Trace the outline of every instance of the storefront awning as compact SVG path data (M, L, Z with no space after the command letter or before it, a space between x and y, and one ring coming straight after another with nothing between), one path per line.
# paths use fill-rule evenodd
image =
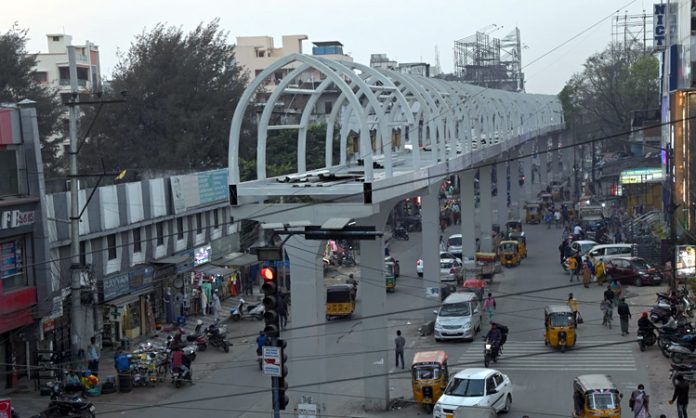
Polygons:
M106 305L121 306L137 301L140 296L145 295L153 291L152 286L147 288L138 290L112 300L103 302Z
M178 264L186 262L191 260L191 256L187 254L185 255L176 255L162 258L151 261L154 263L163 264Z
M234 273L234 270L225 268L210 264L206 264L195 268L194 271L206 274L214 275L229 276Z
M256 255L235 252L229 254L225 256L212 261L211 264L218 266L236 266L241 267L253 264L258 263L258 259Z

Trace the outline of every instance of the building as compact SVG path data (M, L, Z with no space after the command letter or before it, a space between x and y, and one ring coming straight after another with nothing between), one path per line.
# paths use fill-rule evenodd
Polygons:
M302 42L308 39L307 35L284 35L282 38L282 47L275 48L273 37L265 36L236 37L237 43L235 47L235 59L238 64L245 69L251 81L254 77L258 76L270 63L274 62L280 58L295 53L303 53ZM272 89L273 81L277 82L283 78L293 67L292 65L283 71L277 73L275 78L269 81L267 88Z
M398 64L397 62L388 58L387 54L382 53L378 54L370 54L370 67L372 68L384 70L395 70Z
M36 66L34 70L34 80L39 83L58 90L61 96L62 101L66 103L70 98L71 92L68 53L67 47L72 45L72 36L65 34L47 34L48 53L31 54L36 57ZM87 41L81 45L74 45L76 50L76 61L78 85L78 94L85 98L95 92L101 91L102 84L99 51L98 46ZM69 141L66 137L63 147L59 151L62 155L69 147ZM67 111L63 122L65 126L64 132L67 132L68 116Z
M18 380L30 373L26 365L32 361L27 354L35 351L40 344L42 318L49 318L63 314L59 292L57 302L54 297L59 288L49 280L50 272L46 234L46 211L41 199L44 195L43 168L35 109L27 102L20 105L0 105L0 163L3 179L0 183L0 359L1 367L0 390L15 386Z

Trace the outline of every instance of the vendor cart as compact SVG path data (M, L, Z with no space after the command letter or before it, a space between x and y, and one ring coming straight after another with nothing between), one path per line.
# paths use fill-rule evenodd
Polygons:
M494 253L480 252L475 253L475 258L477 269L477 278L482 279L487 279L492 280L495 273L496 264L497 260L497 255Z

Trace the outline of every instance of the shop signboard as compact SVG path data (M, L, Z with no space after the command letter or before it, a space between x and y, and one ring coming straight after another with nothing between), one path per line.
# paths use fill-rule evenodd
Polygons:
M0 212L0 230L20 227L30 225L35 222L34 216L35 212L31 211L11 210L13 211L6 211Z
M317 404L307 403L300 403L297 408L298 414L298 418L317 418L318 409Z
M228 173L226 169L222 169L187 175L171 176L170 181L174 211L178 214L192 208L213 203L226 201L229 195L228 184Z
M675 255L676 256L675 265L676 269L675 274L675 278L688 278L696 276L696 246L692 245L677 245Z
M9 399L0 399L0 418L11 418L11 400Z
M665 177L661 168L642 168L640 169L623 170L620 175L620 184L636 184L651 183L662 182Z
M153 279L154 273L154 267L147 265L149 266L141 266L133 270L128 274L129 278L129 285L131 291L143 289L152 286Z
M103 289L102 294L102 302L108 301L127 294L130 292L129 282L129 278L128 274L121 274L111 277L107 277L102 280L102 285Z
M209 262L211 258L211 245L208 245L196 248L195 248L193 252L193 266L196 267Z

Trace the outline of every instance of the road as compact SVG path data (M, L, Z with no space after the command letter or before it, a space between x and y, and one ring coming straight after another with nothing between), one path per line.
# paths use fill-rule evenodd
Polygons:
M610 373L625 395L624 417L629 417L628 396L638 383L648 383L646 375L638 369L636 359L637 345L621 335L617 325L611 330L601 326L601 313L598 306L603 290L595 285L588 289L568 282L568 276L558 267L557 248L561 230L525 225L530 255L519 267L508 269L496 276L490 289L499 301L495 320L509 326L511 331L502 357L494 367L509 375L514 385L512 416L553 417L568 416L572 405L572 379L581 373ZM328 358L325 374L329 379L350 379L340 383L328 383L309 389L290 390L291 404L302 398L309 402L319 402L325 413L343 416L426 416L425 411L406 401L412 397L408 370L394 369L391 342L397 328L403 330L407 340L406 363L410 362L415 352L436 349L446 350L450 360L451 374L465 367L482 367L482 346L481 333L474 342L434 342L433 336L419 337L416 331L423 321L423 310L409 311L390 316L385 334L388 346L381 353L371 353L376 362L387 361L391 372L389 384L391 399L404 399L398 412L362 412L363 392L360 378L365 372L362 367L363 341L356 328L361 323L359 302L355 321L333 321L323 329L325 353ZM259 372L255 363L254 335L261 325L250 320L234 326L234 334L250 336L236 341L230 354L211 352L203 354L194 366L197 374L197 384L174 391L170 386L139 390L127 395L112 395L99 402L99 411L121 410L154 402L173 403L167 407L140 409L128 412L128 416L143 418L187 417L193 413L198 418L218 417L222 413L230 417L270 417L271 398L268 392L245 394L270 389L270 379ZM578 330L578 347L565 353L554 352L543 344L543 309L546 304L564 302L569 292L573 292L580 303L580 309L585 321ZM420 233L412 233L410 242L399 241L392 243L391 252L400 261L402 277L398 279L396 292L387 295L386 312L402 311L414 306L422 306L425 295L415 271L415 262L421 253ZM316 358L298 358L292 365L288 379L291 386L293 369L318 365ZM361 286L380 287L372 278L361 280ZM291 345L292 332L286 336Z

